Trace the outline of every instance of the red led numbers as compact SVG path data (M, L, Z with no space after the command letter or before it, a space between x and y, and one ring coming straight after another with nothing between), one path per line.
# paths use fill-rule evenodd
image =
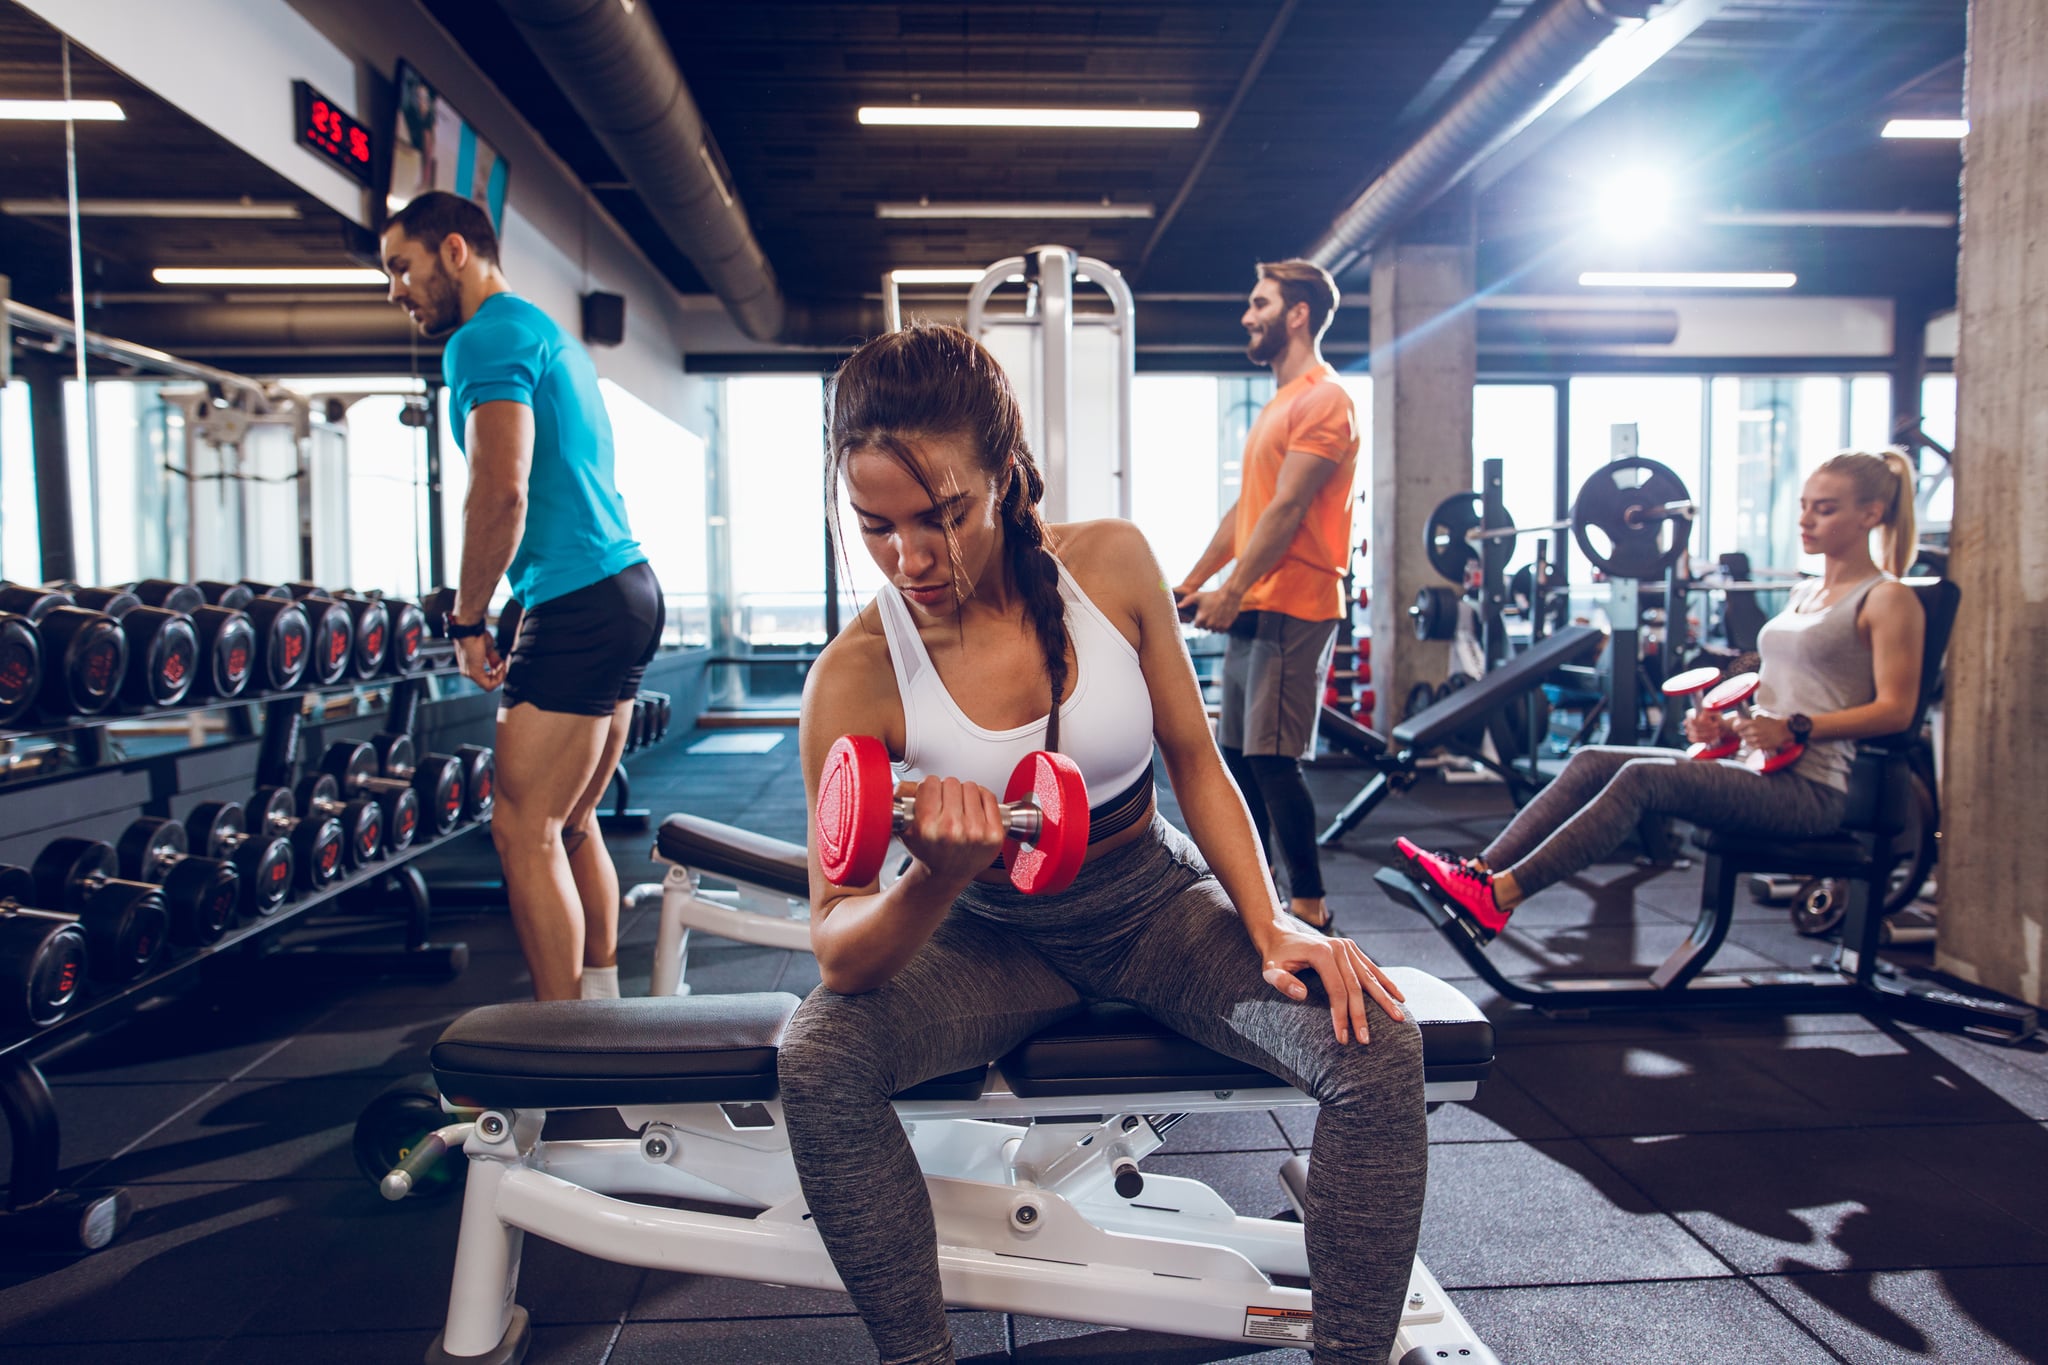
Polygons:
M369 130L304 81L294 81L296 115L295 140L364 185L370 184L373 164L373 141Z

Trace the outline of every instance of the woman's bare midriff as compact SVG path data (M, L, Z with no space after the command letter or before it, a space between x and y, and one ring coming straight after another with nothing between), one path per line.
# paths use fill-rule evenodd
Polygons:
M1137 841L1149 834L1153 816L1156 812L1156 798L1148 801L1144 815L1127 828L1097 843L1091 843L1084 856L1083 866L1103 855ZM1009 875L1005 869L992 867L974 878L978 883L1009 885Z

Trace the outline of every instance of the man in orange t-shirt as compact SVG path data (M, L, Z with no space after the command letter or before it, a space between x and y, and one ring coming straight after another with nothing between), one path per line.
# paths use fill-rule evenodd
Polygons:
M1309 261L1262 263L1242 322L1249 336L1247 356L1274 370L1277 391L1254 423L1245 445L1239 499L1224 516L1206 552L1174 592L1185 617L1207 629L1227 632L1218 743L1270 855L1275 839L1287 868L1292 913L1319 929L1331 926L1315 838L1315 814L1299 762L1314 752L1320 704L1337 627L1344 610L1341 581L1348 563L1352 482L1360 443L1353 405L1318 349L1340 297L1331 275ZM1201 585L1234 560L1236 565L1218 588L1204 592Z

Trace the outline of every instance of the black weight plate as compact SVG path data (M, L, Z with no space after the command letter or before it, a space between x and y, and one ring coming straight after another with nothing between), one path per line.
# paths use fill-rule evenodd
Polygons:
M22 715L33 705L43 680L41 641L33 625L26 617L10 613L0 613L0 725L9 724Z
M151 579L137 583L132 590L137 598L147 605L164 608L185 615L191 615L208 602L208 598L198 586L169 580Z
M163 609L137 605L122 618L122 628L128 639L131 664L124 695L131 704L143 707L170 707L181 703L193 685L199 653L197 635L189 619Z
M187 833L184 827L168 819L144 817L131 822L115 845L120 876L138 880L155 880L156 871L171 860L185 854L188 848Z
M494 800L495 771L493 751L487 746L465 745L458 748L457 753L465 765L465 818L472 820L484 819L490 815Z
M0 1020L43 1029L61 1020L81 988L87 968L88 949L85 934L74 922L45 915L0 915Z
M254 595L245 584L201 580L194 585L208 603L232 610L241 610L247 607Z
M397 791L381 793L377 799L385 850L391 852L401 851L409 847L417 837L422 823L422 804L418 793L409 787Z
M425 1137L454 1120L442 1110L439 1094L429 1075L402 1081L371 1102L360 1114L352 1138L352 1149L359 1171L377 1186ZM464 1180L468 1164L461 1151L451 1151L414 1181L412 1196L430 1198L447 1194Z
M32 622L40 624L43 618L56 609L73 604L73 599L66 593L17 585L0 586L0 611L24 616Z
M218 941L235 919L241 893L238 874L233 865L209 859L187 858L174 865L163 880L162 892L170 917L170 932L173 942L186 946L205 946Z
M242 872L246 908L255 916L268 916L281 906L290 894L295 872L295 853L287 839L253 840L237 853L237 867Z
M34 876L28 869L9 865L0 865L0 907L51 908L37 905L37 891Z
M308 890L322 890L343 875L346 838L339 820L324 817L300 821L293 830L291 839L296 869L301 886Z
M93 890L79 911L89 942L89 958L94 974L102 980L125 983L143 976L156 962L168 944L169 917L163 898L155 888L127 882L115 882Z
M347 802L339 818L348 840L345 858L348 868L358 868L374 860L382 854L385 831L384 813L374 800L357 799Z
M80 913L94 885L119 875L117 854L112 846L99 841L74 837L64 837L52 841L40 851L31 868L42 908Z
M387 599L385 604L391 620L387 664L390 671L404 675L416 671L422 663L422 650L428 636L427 619L419 608L411 603Z
M331 599L307 596L300 604L309 610L313 625L312 657L308 680L315 685L332 686L346 677L351 666L354 634L352 619L346 607Z
M199 639L202 661L201 676L194 686L215 697L227 698L239 695L247 686L255 672L257 660L257 639L254 625L244 613L202 604L191 617Z
M312 627L304 611L295 604L268 597L248 599L245 607L261 639L259 654L261 665L255 681L258 686L267 690L289 690L300 685L307 672L312 653Z
M354 795L368 779L377 775L377 758L374 750L369 744L344 742L331 744L323 755L321 767L322 772L333 777L343 791Z
M131 592L109 588L82 588L71 594L74 601L80 606L103 612L117 620L122 619L135 608L142 605L141 599Z
M1457 633L1461 598L1456 590L1437 585L1420 588L1409 614L1416 639L1424 641L1454 639Z
M105 614L62 605L44 615L38 624L44 650L44 676L40 697L42 709L52 715L97 714L111 704L120 689L128 661L127 640L119 625Z
M1641 581L1658 579L1683 553L1692 531L1691 517L1658 518L1636 529L1627 524L1632 511L1689 499L1689 492L1675 472L1655 461L1637 457L1613 461L1592 473L1580 488L1572 509L1574 539L1591 564L1610 578L1626 578Z
M371 771L395 778L410 778L416 767L416 750L409 734L385 732L372 737L371 748L376 756L376 767Z
M446 834L461 822L466 802L462 765L459 759L448 756L430 754L423 760L415 774L414 785L431 832L436 835Z
M228 858L246 842L246 815L241 804L230 801L203 802L188 813L185 823L187 845L201 856L219 859Z
M260 834L279 836L287 832L297 817L298 808L293 792L282 786L258 787L246 810L246 818L253 819L255 830Z
M352 614L354 633L353 667L356 677L367 679L375 676L384 669L390 642L390 619L385 606L379 601L353 597L343 600Z
M1462 590L1467 582L1467 565L1477 557L1478 547L1466 538L1466 533L1481 528L1481 499L1477 493L1460 493L1444 499L1431 513L1425 528L1425 550L1429 564L1444 579Z
M1427 681L1413 684L1404 698L1403 711L1403 720L1411 719L1435 703L1437 690Z

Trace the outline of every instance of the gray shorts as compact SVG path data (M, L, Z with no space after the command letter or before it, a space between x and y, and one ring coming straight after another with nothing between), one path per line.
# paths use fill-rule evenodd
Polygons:
M1229 637L1224 656L1218 739L1220 746L1252 754L1313 758L1322 697L1338 624L1337 620L1308 621L1269 611L1246 612ZM1248 629L1243 623L1246 618L1256 618Z

